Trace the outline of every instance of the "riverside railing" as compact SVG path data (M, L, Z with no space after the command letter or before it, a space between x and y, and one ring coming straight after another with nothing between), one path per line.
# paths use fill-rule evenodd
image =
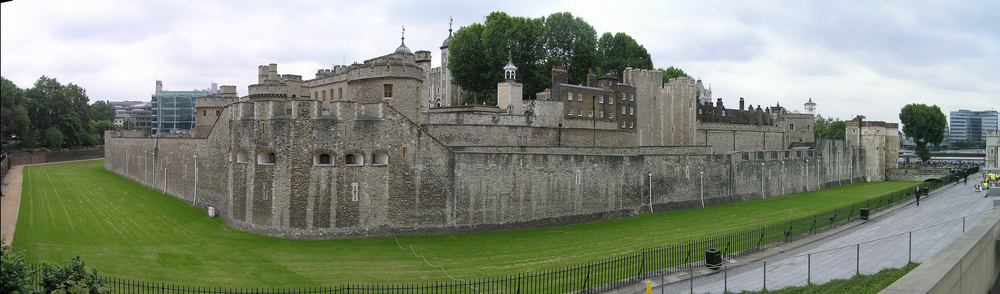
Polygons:
M115 278L102 278L109 286L112 293L367 293L597 293L637 283L645 279L688 270L705 266L705 251L711 248L718 249L724 258L730 259L758 252L844 222L859 219L862 208L868 208L870 213L882 210L913 196L911 187L875 198L814 215L738 233L678 245L650 248L631 254L576 266L554 269L536 273L528 273L487 278L427 283L397 284L349 284L337 286L272 289L264 288L198 287L141 282ZM919 185L932 191L945 184L961 180L960 175L950 175L937 182L925 182Z

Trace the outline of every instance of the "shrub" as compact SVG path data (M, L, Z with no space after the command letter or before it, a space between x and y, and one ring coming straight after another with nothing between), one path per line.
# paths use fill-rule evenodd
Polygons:
M30 267L25 263L23 253L14 252L10 246L0 246L0 293L14 293L25 294L36 293L30 284ZM4 238L0 237L0 243L4 242Z
M102 282L98 277L96 267L91 273L87 273L85 269L84 262L77 256L70 260L63 260L64 266L44 264L41 270L42 278L42 287L46 293L81 293L98 294L105 293L109 291L107 284Z

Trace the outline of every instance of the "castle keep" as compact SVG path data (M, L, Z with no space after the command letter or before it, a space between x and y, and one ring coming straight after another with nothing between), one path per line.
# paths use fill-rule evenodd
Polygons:
M721 101L700 104L695 79L679 77L662 84L662 72L627 68L623 73L590 74L585 85L567 84L565 68L552 69L552 86L533 100L523 100L522 85L516 82L516 65L508 63L504 80L498 83L499 105L459 105L461 90L451 84L446 66L430 69L430 51L411 52L403 43L394 52L359 63L319 70L313 79L278 72L276 63L258 67L258 84L250 85L247 97L235 98L232 86L224 86L222 97L199 105L195 138L145 138L107 137L105 169L204 209L212 208L233 227L253 233L288 238L321 239L410 234L432 234L522 229L618 218L645 213L708 206L815 190L865 180L871 155L849 141L816 141L811 137L812 114L785 115L780 107L748 108L725 109ZM447 39L442 47L442 64L446 64Z

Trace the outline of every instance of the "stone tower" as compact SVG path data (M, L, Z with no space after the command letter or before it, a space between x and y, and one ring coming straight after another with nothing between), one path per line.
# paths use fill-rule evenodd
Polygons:
M808 102L804 103L804 109L807 114L815 114L815 111L816 103L815 103L809 98Z
M453 21L450 17L449 26L449 36L444 41L441 47L441 69L440 90L443 91L444 101L446 101L446 106L455 106L460 105L461 99L459 96L457 86L452 85L452 79L448 65L450 55L449 54L449 44L452 38L452 23Z

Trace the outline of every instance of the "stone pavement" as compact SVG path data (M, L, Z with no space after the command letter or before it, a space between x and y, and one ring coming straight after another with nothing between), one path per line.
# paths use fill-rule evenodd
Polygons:
M994 197L985 197L985 192L974 192L973 186L959 183L933 191L929 197L922 198L919 207L912 201L867 221L855 221L855 225L828 236L766 258L758 261L730 264L726 269L693 278L693 293L721 293L726 290L733 292L761 290L765 285L765 266L766 270L766 288L771 289L806 285L807 281L818 285L832 280L849 278L856 273L871 274L885 268L898 268L904 266L908 261L921 262L932 256L992 210ZM667 282L665 287L660 287L660 278L652 278L653 293L692 293L692 285L690 279L672 283ZM645 293L645 281L641 284L605 293Z

